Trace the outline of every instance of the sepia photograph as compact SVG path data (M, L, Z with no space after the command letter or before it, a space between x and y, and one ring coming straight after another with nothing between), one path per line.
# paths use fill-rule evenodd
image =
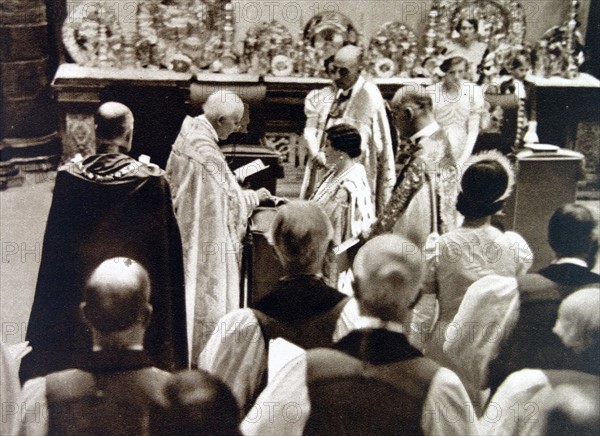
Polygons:
M593 0L3 0L0 4L0 436L163 435L279 436L298 435L580 435L600 435L600 79L600 2Z

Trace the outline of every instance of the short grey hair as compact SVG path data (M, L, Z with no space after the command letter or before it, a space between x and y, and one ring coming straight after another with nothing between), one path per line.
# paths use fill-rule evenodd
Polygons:
M275 250L285 267L292 264L299 270L307 269L319 262L323 261L333 237L333 227L327 215L317 204L307 201L296 200L280 207L271 227L271 237Z
M573 330L573 336L567 339L574 343L564 345L571 346L578 345L582 352L597 346L599 342L598 335L600 332L600 314L599 310L600 298L600 290L596 287L589 287L577 291L571 294L562 301L559 307L557 321L557 325L559 320L570 325ZM565 342L560 331L555 333Z
M358 251L353 264L353 271L355 283L355 296L360 307L361 315L373 316L385 321L403 322L408 320L411 308L418 296L423 276L422 256L420 251L413 243L398 235L392 234L384 234L371 239Z
M226 89L221 89L210 94L203 106L204 115L209 119L215 120L222 116L230 116L241 111L243 114L244 106L242 99L233 91Z

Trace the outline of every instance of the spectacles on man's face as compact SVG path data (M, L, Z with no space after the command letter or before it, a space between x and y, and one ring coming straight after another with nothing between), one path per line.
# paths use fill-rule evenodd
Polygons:
M348 68L344 67L338 67L334 65L329 66L329 71L331 75L339 74L340 77L345 77L349 75L350 74L350 70Z

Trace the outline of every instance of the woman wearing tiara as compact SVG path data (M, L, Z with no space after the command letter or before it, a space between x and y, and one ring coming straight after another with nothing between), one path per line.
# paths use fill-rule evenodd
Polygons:
M461 226L440 236L435 256L430 263L424 293L436 293L439 306L439 313L436 332L427 346L427 352L437 357L442 347L447 327L457 313L468 287L482 277L494 274L502 276L513 277L526 273L531 266L533 255L527 243L519 234L509 231L504 232L492 225L492 217L502 209L504 202L510 195L514 181L514 176L507 158L494 150L474 156L471 163L462 176L456 208L465 218Z
M364 166L357 161L361 154L361 136L357 129L347 124L338 124L326 130L327 141L324 149L326 164L330 169L325 175L310 199L318 204L323 208L330 219L334 230L333 244L336 246L349 239L357 236L368 229L375 220L375 212L370 189ZM329 270L327 274L333 287L338 283L338 274L335 262L331 259L328 263ZM344 274L340 274L339 283L345 283Z

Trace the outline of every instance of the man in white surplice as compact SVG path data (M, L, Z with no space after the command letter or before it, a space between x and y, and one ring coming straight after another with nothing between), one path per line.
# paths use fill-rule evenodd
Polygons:
M361 316L356 324L356 328L331 347L310 350L288 363L277 375L257 399L255 407L242 423L241 430L246 435L258 435L347 434L350 428L352 434L416 434L439 435L472 435L478 432L477 425L467 393L460 380L454 372L435 363L411 345L406 334L411 316L411 308L418 297L422 273L421 253L407 254L401 249L409 244L407 240L397 235L385 234L371 239L359 250L354 262L355 293Z
M353 126L360 132L362 139L362 146L361 162L365 167L377 213L381 210L389 198L396 179L394 157L390 128L386 112L384 100L377 86L361 76L362 54L360 47L348 44L337 52L329 69L338 91L332 99L330 93L325 93L317 115L316 128L311 130L315 138L308 138L309 147L314 148L321 147L321 152L311 151L316 157L308 163L300 197L307 200L313 192L316 184L319 180L318 168L325 164L322 148L324 144L324 132L333 125L345 123Z
M220 90L210 95L203 107L204 114L194 118L188 116L184 121L167 163L167 177L170 183L174 209L181 233L184 259L188 344L192 365L196 364L197 357L220 317L232 310L239 308L240 272L242 248L242 241L247 229L247 219L260 201L269 197L269 192L263 188L257 191L241 189L218 144L219 139L225 139L240 127L244 109L243 103L239 96L229 90Z
M324 260L332 241L333 229L328 217L318 205L307 201L293 201L280 208L272 224L272 243L285 272L273 289L256 304L256 309L242 309L231 312L222 318L199 358L199 366L222 379L232 390L242 409L247 411L265 384L269 354L274 352L269 340L282 338L304 349L326 346L345 335L358 317L356 302L335 289L327 285L323 278L322 271ZM294 356L287 356L288 361ZM274 369L269 365L269 372Z
M566 414L566 419L571 419L589 430L595 429L591 434L597 434L600 429L600 375L598 371L598 356L600 325L600 288L590 287L575 292L565 298L559 307L558 318L552 331L565 346L574 351L575 366L580 370L566 369L523 369L508 376L498 389L480 420L482 434L491 435L536 435L549 434L549 430L553 430L555 434L576 434L558 428L550 429L552 410L557 408ZM568 396L562 397L561 392L568 392Z

